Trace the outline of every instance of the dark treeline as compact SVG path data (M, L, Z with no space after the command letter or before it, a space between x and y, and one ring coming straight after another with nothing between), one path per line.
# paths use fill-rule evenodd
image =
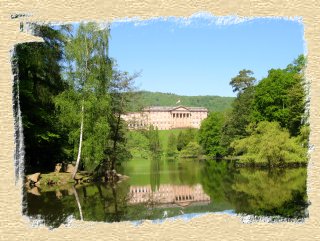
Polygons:
M279 165L285 165L289 163L305 163L307 158L307 150L309 130L307 122L308 114L305 108L306 104L306 86L304 78L305 58L301 55L284 69L272 69L268 72L268 76L257 83L252 71L248 70L241 70L238 75L231 80L230 84L237 96L232 105L232 109L228 112L223 113L211 112L208 118L203 121L199 133L199 142L205 151L206 154L214 158L231 157L235 157L239 159L239 163L266 164L270 166Z
M120 117L126 110L129 101L133 99L133 81L139 74L130 75L118 69L115 60L109 57L108 50L109 46L110 30L108 26L103 28L95 23L81 24L76 30L70 25L53 28L46 25L33 25L34 34L43 38L44 43L27 43L16 45L14 59L17 64L17 77L19 81L19 94L20 98L25 148L25 173L53 171L55 163L75 163L75 168L73 175L80 169L100 174L115 169L118 164L130 155L126 147L126 126ZM14 91L18 90L16 83Z
M25 168L26 172L36 169L40 171L54 168L54 160L67 158L61 150L66 143L66 133L59 128L58 117L55 113L56 111L54 100L55 96L64 91L67 87L67 83L62 79L61 74L62 69L60 62L63 58L63 47L65 40L60 32L46 26L33 25L34 34L44 39L44 43L24 43L16 46L14 55L19 82L15 82L14 91L19 87L20 106L22 114L23 128L25 151Z

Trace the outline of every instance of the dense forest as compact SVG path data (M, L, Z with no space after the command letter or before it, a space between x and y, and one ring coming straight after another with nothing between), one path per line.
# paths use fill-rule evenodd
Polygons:
M302 163L306 163L309 131L308 122L308 114L305 108L307 99L306 94L307 87L304 79L305 57L301 55L284 69L271 69L267 77L257 81L252 71L244 69L230 81L230 86L236 94L236 98L212 96L182 96L171 94L137 91L134 87L134 81L140 74L119 70L115 59L110 58L108 51L110 34L109 27L103 28L93 23L86 23L74 28L70 25L54 28L44 25L33 25L34 34L43 38L44 43L24 43L16 46L14 60L17 64L17 77L19 81L14 83L14 92L19 91L25 147L25 173L39 171L44 172L53 171L56 163L74 163L73 178L79 170L85 170L99 176L117 169L122 162L129 159L133 155L147 155L151 152L171 158L180 157L184 158L229 159L236 159L239 165L262 165L275 166ZM150 105L159 105L174 106L180 100L180 105L208 107L210 116L202 122L200 130L179 130L164 134L153 127L141 132L128 132L126 123L120 118L122 114Z
M207 119L203 121L199 133L199 141L204 149L206 154L214 158L221 157L232 157L238 159L238 163L247 164L257 164L273 166L286 165L290 163L306 163L309 131L308 122L308 112L305 107L307 103L307 87L304 77L304 70L306 62L304 55L301 55L284 69L270 69L267 77L257 82L253 76L253 72L249 70L242 70L230 81L230 85L237 94L235 101L233 102L231 111L223 113L212 112Z
M141 107L146 106L173 106L180 105L194 107L203 107L207 108L210 112L214 111L221 112L231 108L231 105L235 98L233 97L209 96L183 96L170 93L152 92L146 91L139 91L136 93L137 97L137 102L130 106L130 111L138 111Z

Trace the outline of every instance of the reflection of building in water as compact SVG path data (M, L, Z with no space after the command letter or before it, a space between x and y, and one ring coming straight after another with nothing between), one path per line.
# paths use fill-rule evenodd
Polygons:
M142 112L131 112L121 117L128 122L129 129L142 129L152 125L160 130L165 130L177 128L200 128L201 122L203 119L207 118L208 112L207 108L201 107L183 107L185 106L169 107L156 106L144 108Z
M146 203L150 201L162 204L177 204L181 206L186 206L194 202L210 202L210 198L203 190L201 184L197 184L193 186L164 184L160 186L158 190L153 193L150 185L142 186L130 186L130 197L129 204Z

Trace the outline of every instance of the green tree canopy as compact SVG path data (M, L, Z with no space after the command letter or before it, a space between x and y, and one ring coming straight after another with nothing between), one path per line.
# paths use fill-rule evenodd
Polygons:
M176 149L177 144L177 140L176 136L172 133L170 133L168 139L167 148L167 152L166 150L167 157L174 157L176 153L177 147Z
M256 79L253 76L252 78L253 72L250 70L242 69L244 70L239 71L239 74L235 77L232 78L229 84L232 86L233 90L233 92L237 92L242 93L245 89L254 85Z
M262 163L267 164L270 166L282 165L288 163L295 162L306 163L307 159L307 150L298 142L296 138L290 138L289 132L285 129L280 127L279 123L273 122L262 121L255 125L250 125L247 129L249 136L245 138L232 142L231 145L234 149L234 154L241 157L240 162Z
M305 93L302 80L302 76L296 72L278 69L276 70L273 69L269 71L268 77L264 78L260 82L255 88L254 110L253 115L256 121L260 121L264 120L271 121L276 121L280 123L282 127L289 129L291 135L296 136L299 132L305 112Z
M202 121L200 129L198 135L199 142L202 147L207 155L214 158L223 156L226 154L226 150L222 145L221 141L222 133L222 129L225 119L225 118L224 114L217 112L213 112L209 114L209 115L206 119Z
M71 34L65 36L68 40L65 49L66 62L68 63L64 75L70 87L70 88L61 94L56 99L56 105L59 109L60 121L68 132L69 142L73 147L70 158L77 159L75 171L77 169L81 158L84 166L87 170L93 170L105 157L105 150L110 129L106 116L110 111L110 95L107 94L112 76L112 64L111 60L108 56L108 47L109 29L101 29L96 23L89 23L85 24L81 23L74 36Z
M230 143L234 140L240 139L245 137L249 134L246 132L246 128L253 120L252 116L255 93L255 85L247 88L241 93L239 93L237 97L234 101L232 105L232 110L226 114L225 122L224 123L222 129L221 145L228 150L228 154L231 151L230 147Z

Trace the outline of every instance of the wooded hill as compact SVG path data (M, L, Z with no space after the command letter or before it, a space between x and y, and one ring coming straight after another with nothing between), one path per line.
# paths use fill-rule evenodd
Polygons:
M183 96L170 93L153 92L145 91L137 91L135 100L131 104L130 111L137 111L146 106L175 106L180 105L194 107L206 107L210 112L214 111L216 112L220 112L225 110L231 108L231 103L236 98L232 97L208 96ZM179 104L177 102L180 100Z

